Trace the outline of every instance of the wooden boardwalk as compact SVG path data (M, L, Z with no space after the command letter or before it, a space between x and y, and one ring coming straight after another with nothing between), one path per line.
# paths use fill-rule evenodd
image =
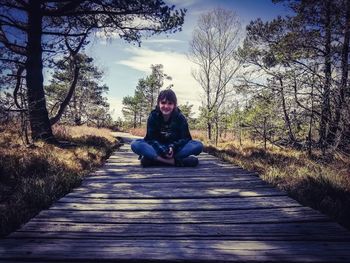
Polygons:
M49 209L43 211L20 229L0 241L0 262L13 262L17 261L34 262L154 262L163 261L196 262L350 262L350 233L318 212L302 206L282 192L261 181L255 174L223 162L208 154L200 154L200 165L196 168L175 168L171 167L141 168L136 156L130 152L130 146L126 144L111 156L107 163L91 177L86 178L81 186L58 201Z

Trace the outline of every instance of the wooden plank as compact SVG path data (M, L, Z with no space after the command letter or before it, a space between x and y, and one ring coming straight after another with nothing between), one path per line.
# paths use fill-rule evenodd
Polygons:
M258 175L254 173L237 171L232 170L231 172L223 171L210 171L194 170L190 172L178 171L174 173L169 173L166 171L155 171L146 173L140 170L138 171L130 171L129 173L123 172L121 173L117 172L97 171L93 174L85 178L89 181L93 179L95 180L104 179L108 180L113 179L129 179L156 178L160 179L165 178L173 179L190 178L214 178L226 180L226 179L237 180L249 180L260 179Z
M110 157L107 161L107 163L112 162L117 162L117 161L129 159L130 161L139 162L139 156L133 153L129 150L130 151L120 152L115 152L115 154ZM198 156L196 156L199 160L204 162L207 161L215 161L218 163L226 163L217 157L203 153L202 153Z
M209 169L210 167L216 169L221 168L230 169L228 168L235 169L240 169L239 167L226 163L222 162L220 163L216 162L213 160L207 161L203 161L199 160L199 165L195 167L175 167L175 166L158 163L157 165L146 167L147 168L142 167L140 161L136 160L132 160L123 159L119 160L116 160L112 162L105 164L106 168L114 168L129 167L132 169L138 169L147 170L155 168L167 168L179 170L183 170L185 169L190 170L205 169Z
M235 168L229 167L226 168L222 167L167 167L159 166L143 168L140 166L136 166L134 165L129 167L123 166L105 167L101 174L106 173L111 174L115 174L126 175L130 173L149 174L154 174L152 173L169 175L180 174L184 174L189 175L194 174L198 175L202 174L206 175L207 174L219 173L223 175L223 177L225 173L231 174L235 174L241 172Z
M123 172L114 172L108 171L110 172L97 173L92 176L85 177L88 181L93 180L104 180L102 179L110 180L135 179L170 179L168 180L175 179L173 180L190 179L192 178L195 179L199 178L208 179L237 180L249 180L262 179L257 176L253 175L232 173L216 173L215 171L203 173L199 171L190 173L186 172L182 172L171 173L159 171L151 171L147 172L131 171L129 173Z
M284 192L279 191L260 181L257 174L221 161L215 157L205 154L199 155L200 165L195 168L160 167L142 168L135 154L130 152L130 146L124 145L121 152L114 153L103 168L95 172L93 176L87 177L83 185L60 200L49 209L43 211L19 230L6 239L0 240L0 261L50 262L54 261L67 262L99 262L103 261L124 262L184 261L271 262L289 261L294 262L350 262L350 233L331 221L325 216L309 208L304 207L287 197Z
M174 200L164 200L164 202L157 200L157 202L135 202L135 200L124 200L122 201L118 200L102 199L104 200L89 199L90 203L83 199L67 198L67 200L58 202L49 208L52 209L85 210L124 211L131 211L135 210L142 211L142 210L149 211L174 210L172 211L183 210L204 210L251 209L257 208L288 207L301 207L301 205L294 201L289 201L284 199L280 200L278 197L274 198L259 197L247 199L242 198L222 199L201 199L193 200L189 199L180 201Z
M166 181L149 183L145 183L136 181L132 182L92 182L86 183L79 187L74 189L74 191L78 191L93 190L97 189L104 192L107 191L107 192L121 189L124 190L142 190L163 189L164 191L178 189L182 189L191 188L195 190L200 189L219 188L223 187L224 188L255 189L256 188L274 188L270 185L265 182L261 181L246 181L248 180L240 181L200 181L196 182L192 181L188 182L184 182L180 180L171 182Z
M113 184L124 183L137 184L170 183L176 183L180 181L182 183L198 183L202 182L209 183L220 183L220 182L224 183L228 182L233 183L238 183L241 181L243 181L251 183L255 182L256 183L261 183L261 179L257 178L232 178L226 177L228 178L212 177L190 177L176 178L172 177L158 178L151 178L153 177L145 178L119 178L115 176L114 177L98 179L99 178L95 178L91 180L84 180L81 186L87 186L95 183L106 184Z
M106 240L45 239L23 239L20 247L17 239L0 240L0 253L3 259L8 259L17 260L24 259L28 260L32 259L44 261L55 260L69 261L73 260L88 261L95 261L100 262L104 260L112 260L116 262L123 260L127 262L139 260L144 261L166 260L187 261L206 261L210 260L214 261L237 262L268 262L349 262L350 258L349 244L344 242L270 241L234 241L212 240L139 240L127 241L110 239Z
M155 179L164 180L190 181L203 180L220 180L224 181L229 180L233 181L242 180L261 180L256 174L252 173L214 173L216 172L201 173L200 171L187 174L185 173L174 174L160 173L136 173L138 172L130 173L126 173L100 172L97 171L92 175L84 178L84 182L98 181L102 181L104 180L114 182L112 181L131 180L140 180L145 179L142 181L157 180Z
M133 162L136 163L140 163L140 160L139 160L137 155L130 153L120 153L122 154L117 153L118 155L119 156L111 157L105 162L108 163L117 163L122 162L129 163ZM197 157L200 163L214 163L215 165L218 164L228 164L228 162L223 161L216 157L208 155L199 155Z
M108 211L108 213L104 211L90 211L68 210L45 210L39 213L33 220L71 222L112 222L119 223L124 222L129 224L134 223L212 223L216 222L227 223L239 223L243 224L252 223L290 222L311 222L309 221L321 222L330 221L327 217L309 208L301 207L291 208L252 209L250 210L222 210L200 211L195 210L179 211Z
M238 181L236 182L202 182L196 183L192 182L174 183L155 183L151 184L123 183L110 184L102 183L92 183L92 185L79 187L75 188L73 192L86 193L99 191L104 193L127 192L134 192L147 193L156 192L158 193L169 194L177 192L185 192L189 191L196 192L209 192L213 191L228 192L232 193L241 191L246 190L256 191L263 190L269 191L275 193L279 193L283 194L283 192L278 190L271 186L263 182Z
M130 158L131 160L135 160L139 161L139 156L131 152L130 148L125 151L121 152L117 150L118 151L114 152L108 160L108 162L117 160L121 159L125 159ZM207 154L202 152L200 155L196 156L198 158L202 160L216 160L220 161L219 158L212 155Z
M122 167L142 168L140 165L140 161L136 160L131 160L126 158L124 159L116 160L112 162L106 163L106 167L110 168L117 167L115 168ZM234 168L236 167L232 167L232 165L228 163L216 161L214 160L203 160L199 159L199 165L191 169L198 169L210 167L216 168L220 167L225 168ZM160 165L157 167L169 167L177 169L184 169L187 167L175 167L167 165ZM146 168L150 168L152 167L148 167Z
M144 183L136 181L132 182L100 182L96 181L92 182L88 182L83 185L79 187L74 189L74 191L83 191L87 192L96 190L97 189L106 193L118 191L126 191L130 190L143 192L148 191L156 190L166 192L170 192L180 190L192 189L195 191L201 191L217 189L249 189L254 190L262 188L270 189L272 191L278 192L274 187L265 182L261 180L245 180L229 181L231 180L223 181L197 181L199 182L191 181L183 181L182 182L180 178L178 181L170 181L164 180L151 183Z
M151 198L143 199L136 199L128 198L124 199L120 198L116 199L108 198L79 198L65 196L55 203L67 203L92 204L129 205L171 205L175 207L182 206L186 206L193 205L198 206L211 205L234 204L239 204L243 203L248 205L251 203L259 204L268 206L269 205L274 206L274 204L281 204L296 206L301 206L298 202L286 196L276 196L270 197L260 196L236 197L238 198L230 197L226 198L222 197L216 198L184 198L174 199L170 198L158 199Z
M108 164L112 164L125 163L127 164L132 163L140 163L140 161L136 155L130 154L124 154L123 156L113 157L115 158L110 158L104 163ZM201 156L197 156L198 160L199 160L199 164L202 164L211 163L215 165L228 164L230 163L221 160L215 157L209 157L211 156L204 157L200 155ZM233 165L233 166L238 167L238 166Z
M206 197L204 198L213 197L234 197L257 196L280 196L285 195L285 193L269 188L243 189L238 189L226 188L220 187L222 188L208 188L204 190L198 191L192 188L175 189L172 191L164 191L163 189L155 190L143 189L145 190L134 190L126 189L128 190L116 189L114 191L104 192L91 190L81 191L75 191L66 195L68 197L95 198L155 198L159 199L166 198L199 198Z
M62 239L77 238L75 239L97 238L101 239L114 237L112 239L151 239L197 239L236 240L269 240L320 241L324 240L331 241L350 241L350 234L344 231L345 229L334 223L327 222L295 223L251 224L247 224L243 226L240 224L219 224L217 223L209 224L122 224L110 223L106 224L58 222L48 222L34 221L27 224L21 229L8 237L14 238L58 238Z
M154 171L162 171L166 170L181 171L193 172L198 170L207 171L219 171L222 169L221 168L228 171L236 171L240 168L229 166L222 167L224 166L206 165L207 166L202 165L198 165L197 167L186 167L164 166L165 165L157 166L153 166L147 167L145 168L138 164L126 165L115 165L109 164L111 165L106 165L105 170L110 171L125 171L129 168L131 172L134 171L143 171L147 172Z
M246 181L262 180L258 177L253 175L244 175L232 174L224 173L226 174L211 173L203 174L194 173L188 174L184 173L176 174L170 175L172 174L156 173L128 173L130 174L124 173L114 173L111 172L107 173L102 173L87 177L84 178L84 182L103 181L113 182L124 181L130 181L134 180L147 181L157 180L182 181L210 180L227 181L238 181L242 180L243 181L248 180Z
M298 205L287 203L252 203L246 204L242 202L238 204L224 203L218 204L214 204L198 205L194 202L175 206L170 204L166 205L162 204L144 205L146 204L141 205L119 204L120 205L110 204L95 204L87 203L83 204L79 203L57 203L50 207L50 209L68 210L101 211L165 211L173 211L196 210L216 210L216 211L232 209L232 210L243 209L254 209L269 208L273 207L277 208L300 207L300 205Z
M143 198L152 198L156 199L171 198L209 198L236 197L263 196L282 196L287 194L280 191L274 189L266 188L259 188L250 190L248 189L217 188L209 188L204 191L194 191L194 189L189 188L187 189L176 189L176 191L170 191L165 192L161 190L144 191L140 191L124 190L119 189L114 192L110 192L84 191L75 191L70 193L66 195L67 197L90 198L110 198L114 199L119 198Z
M210 158L207 159L199 157L198 160L199 160L199 164L196 168L207 167L210 165L216 167L229 167L238 169L242 169L242 168L236 165L226 162L220 160L216 158ZM136 156L132 155L126 155L119 158L114 159L110 159L105 162L105 166L107 167L112 166L117 166L121 165L130 166L130 164L140 164L140 160L138 160ZM177 169L181 168L182 167L177 167Z

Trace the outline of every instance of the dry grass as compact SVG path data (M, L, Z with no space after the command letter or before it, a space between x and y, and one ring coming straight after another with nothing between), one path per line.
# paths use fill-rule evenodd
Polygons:
M62 139L72 140L76 139L81 140L81 138L85 138L91 136L93 136L103 138L107 140L112 143L116 142L115 141L115 139L111 134L111 130L104 128L100 128L90 127L85 125L79 126L65 126L55 125L53 128L54 133Z
M193 138L194 139L199 140L203 142L207 141L206 140L206 133L205 131L197 130L191 130L191 134Z
M36 143L35 147L28 148L24 146L20 138L17 134L18 127L13 123L10 125L1 127L0 144L0 210L1 214L0 223L0 236L5 235L15 229L21 224L33 216L42 209L49 207L52 202L67 193L74 187L79 185L83 177L96 167L102 164L104 160L111 152L116 143L115 139L111 136L109 131L105 129L102 130L88 127L71 127L55 126L54 133L59 140L64 140L70 142L65 144L65 147L52 145L41 142Z

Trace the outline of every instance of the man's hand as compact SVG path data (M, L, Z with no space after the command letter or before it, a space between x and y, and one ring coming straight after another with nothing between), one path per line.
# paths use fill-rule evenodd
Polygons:
M168 160L169 159L173 158L174 152L172 147L170 147L169 150L168 154L165 156Z

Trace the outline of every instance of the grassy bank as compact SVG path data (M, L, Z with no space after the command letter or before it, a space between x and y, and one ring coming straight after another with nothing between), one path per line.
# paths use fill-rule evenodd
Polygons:
M204 142L206 151L226 161L240 166L248 170L257 172L262 179L282 190L286 191L288 195L298 201L302 204L313 208L322 212L349 229L350 229L350 157L344 155L338 154L331 160L325 160L316 150L311 158L304 152L295 150L288 148L281 148L270 145L265 152L261 144L250 141L243 141L241 145L231 137L221 141L215 146L207 141L203 131L191 131L192 135L194 139L198 139ZM134 129L130 131L135 135L144 136L144 129Z
M54 133L58 140L65 142L58 146L52 145L41 142L36 143L34 147L26 147L22 142L18 134L19 127L12 123L6 126L1 126L0 143L0 236L4 236L17 228L41 210L49 207L51 203L67 193L73 188L79 185L83 177L91 171L102 164L116 146L116 140L111 135L109 130L105 129L99 129L83 126L79 127L59 126L54 126Z

